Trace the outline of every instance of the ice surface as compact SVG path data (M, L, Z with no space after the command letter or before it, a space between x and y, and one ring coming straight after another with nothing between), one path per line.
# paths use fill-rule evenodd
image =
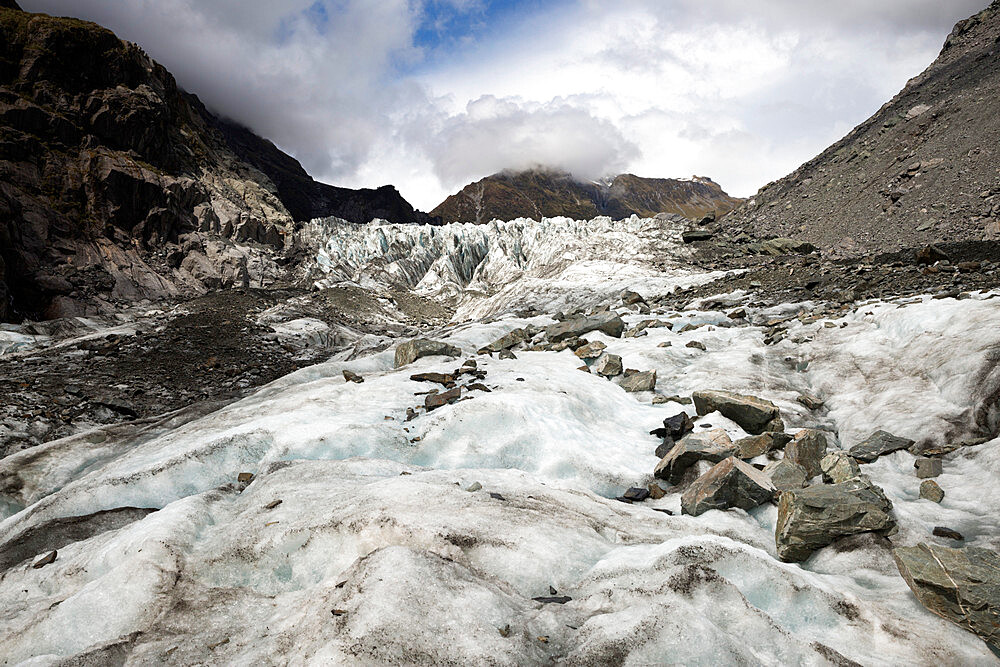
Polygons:
M32 570L29 559L0 574L0 654L5 664L51 664L83 653L99 664L125 655L130 663L213 664L728 664L994 664L996 659L979 639L925 610L909 592L884 545L867 536L824 548L803 564L779 563L774 550L775 507L674 517L655 510L680 508L677 488L662 499L629 506L613 499L627 488L651 482L657 442L647 432L688 405L653 405L651 393L628 394L612 382L582 372L572 352L518 352L515 360L476 356L490 390L406 422L406 408L420 405L430 385L408 379L414 372L455 370L462 360L431 356L394 370L392 349L367 354L361 345L353 358L332 359L281 378L239 402L69 437L0 460L0 549L60 519L120 507L158 508L142 520L62 546L54 564ZM657 392L673 396L711 387L759 395L778 404L789 431L811 426L829 432L831 446L847 448L878 427L933 445L996 430L996 356L1000 343L1000 301L987 294L968 299L862 304L827 325L791 320L787 341L765 346L763 326L730 327L724 312L703 309L711 302L745 306L745 294L697 303L684 312L625 316L629 325L651 317L674 323L626 340L591 333L630 368L657 370ZM641 292L706 278L682 266L657 269L597 240L605 223L520 222L508 229L344 231L327 251L329 275L371 285L395 278L460 301L468 313L507 313L520 289L548 305L585 305L596 269ZM1000 438L948 455L939 482L947 494L940 505L919 499L912 453L896 452L862 468L892 499L900 526L894 544L931 540L931 527L944 524L966 534L966 544L1000 549ZM429 335L460 347L466 356L515 327L551 324L551 319L505 316L450 325ZM751 322L809 311L809 303L768 311L749 308ZM695 420L743 437L740 426L714 413ZM826 407L811 412L794 400L804 391L826 400ZM551 588L572 599L564 605L535 602ZM363 384L344 382L344 368L365 376ZM235 482L241 471L256 475L245 489ZM684 347L691 339L705 343L706 351ZM552 259L583 249L564 265ZM708 325L680 334L685 322ZM547 247L545 234L567 238ZM392 259L375 271L379 252ZM296 321L275 314L276 326Z

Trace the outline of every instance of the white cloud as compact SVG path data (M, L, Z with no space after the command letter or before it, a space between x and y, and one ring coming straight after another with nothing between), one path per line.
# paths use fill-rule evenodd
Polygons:
M583 0L539 6L472 43L462 38L449 42L452 53L435 52L430 62L414 41L429 2L482 16L488 0L120 0L21 0L27 10L71 14L94 20L143 46L207 104L247 124L299 158L318 179L352 187L394 183L411 202L427 211L460 185L501 169L547 163L588 175L626 170L649 176L709 175L734 194L745 195L795 168L870 114L933 59L953 22L981 9L986 0L840 0L834 3L769 0L751 3L740 0Z

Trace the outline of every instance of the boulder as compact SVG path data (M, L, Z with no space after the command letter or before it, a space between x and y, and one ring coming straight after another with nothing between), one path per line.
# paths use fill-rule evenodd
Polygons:
M703 460L713 463L719 462L735 454L735 448L725 429L711 429L711 430L688 434L676 443L672 449L663 457L654 470L655 478L664 479L674 484L678 483L686 470L698 461Z
M915 441L896 436L883 430L879 430L873 433L863 441L857 444L849 450L850 455L861 462L869 463L876 460L879 456L889 453L908 448L913 445Z
M779 502L775 539L778 556L782 561L793 562L805 560L816 550L828 545L839 538L866 532L890 533L895 527L895 522L890 513L893 506L881 489L861 477L838 484L815 486L782 492Z
M452 402L460 398L461 392L461 387L456 387L445 392L428 394L425 398L425 407L428 412Z
M659 437L668 437L674 440L679 440L694 429L693 422L686 412L683 411L675 415L668 417L663 420L663 432ZM658 434L654 432L654 435Z
M689 341L684 347L706 351L707 349L703 342L698 341Z
M943 489L933 480L929 479L924 481L920 484L919 497L923 499L927 499L933 502L938 503L942 502L945 495Z
M946 261L950 260L949 255L935 245L929 245L916 252L916 260L918 264L933 264L939 261Z
M932 534L937 537L941 537L958 541L964 541L964 536L959 532L947 527L937 526L932 530Z
M717 411L738 424L748 433L756 435L772 429L772 421L779 416L779 410L772 402L752 396L737 394L732 392L712 390L695 391L692 397L698 415L705 415Z
M900 573L919 601L930 611L979 636L996 652L1000 652L1000 631L997 620L1000 616L1000 556L993 550L971 547L958 549L922 543L912 547L900 547L893 550L893 556Z
M718 463L692 483L682 496L681 501L682 513L697 516L711 509L726 509L734 507L749 510L773 498L776 489L768 479L757 469L734 457L729 457Z
M682 239L684 243L690 243L708 240L713 237L713 233L707 230L691 230L682 232Z
M815 246L807 242L788 238L776 238L761 242L760 247L761 254L765 254L775 256L795 254L810 254L816 250Z
M810 394L801 394L796 399L799 403L811 410L816 410L822 407L825 403L823 400Z
M346 381L356 383L363 383L364 381L363 377L349 370L345 369L341 372L345 380Z
M784 457L783 459L769 463L763 470L762 474L774 485L777 490L782 491L800 489L805 486L807 479L807 474L805 469L800 465Z
M820 463L823 476L823 481L827 483L838 484L847 481L856 477L860 474L860 469L855 459L845 452L841 451L835 451L824 456Z
M574 353L577 357L586 360L595 359L601 356L607 346L603 343L599 341L593 341L595 342L590 342L576 349Z
M607 353L603 353L594 364L593 368L593 372L604 377L615 377L623 373L623 369L622 360L620 356Z
M656 380L656 370L652 370L632 374L626 377L620 382L620 386L627 392L632 392L651 391L655 388Z
M459 357L462 353L460 349L447 343L422 338L408 341L397 345L395 352L394 367L398 368L406 365L420 358L428 356L444 356Z
M478 350L478 354L487 354L491 352L498 352L512 348L529 339L527 329L519 328L511 331L484 347Z
M577 317L563 321L545 328L545 333L547 340L553 343L572 337L577 337L593 331L599 331L613 337L620 338L624 330L625 326L619 315L611 311L607 311L584 317Z
M942 474L942 462L940 458L925 458L915 460L914 465L917 477L923 479L933 478Z
M747 437L736 441L735 445L737 449L737 456L742 459L751 459L773 450L783 448L793 437L784 433L778 433L770 432Z
M623 494L622 498L630 502L640 502L646 499L651 495L647 488L639 487L631 487Z
M813 429L802 429L785 448L785 457L802 466L807 471L808 479L822 473L821 462L827 451L827 441L824 432Z
M646 303L645 297L635 292L626 289L621 294L622 303L625 305L631 305L641 303Z
M446 386L451 385L455 382L455 376L451 374L447 374L435 372L426 372L411 375L409 379L412 381L421 382L429 382L439 384Z

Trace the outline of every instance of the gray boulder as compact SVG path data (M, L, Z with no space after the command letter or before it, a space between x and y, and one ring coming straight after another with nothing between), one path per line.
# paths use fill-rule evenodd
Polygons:
M850 449L849 453L857 460L868 463L873 462L880 456L903 449L907 449L913 445L915 441L896 436L883 430L879 430L873 433L867 438Z
M462 351L457 347L443 342L426 339L414 339L398 345L395 350L394 367L399 368L425 356L443 356L458 357L462 355Z
M760 471L735 457L729 457L718 463L692 483L682 496L681 501L682 513L697 516L711 509L726 509L734 507L749 510L773 498L776 489Z
M787 562L804 561L815 551L842 537L867 532L890 533L895 527L895 522L890 513L893 506L881 489L861 477L840 484L815 486L782 492L778 506L778 517L775 536L777 552L780 559Z
M942 462L940 458L919 458L914 463L917 478L924 479L933 478L942 474Z
M563 321L545 328L546 339L554 343L572 337L578 337L593 331L599 331L613 337L620 338L625 328L624 323L617 313L608 311L585 317L577 317Z
M667 454L663 457L654 470L654 476L660 479L664 479L673 484L678 483L686 470L698 461L703 460L713 463L719 462L735 454L735 448L725 429L711 429L711 430L688 434L676 443Z
M621 357L617 355L607 353L603 353L594 364L593 368L593 372L604 377L615 377L623 373L623 366Z
M835 451L824 456L820 463L824 482L829 483L838 484L847 481L856 477L860 474L860 469L855 459L845 452L841 451Z
M593 341L595 342L590 342L576 349L574 353L576 356L584 360L595 359L601 356L607 346L603 343L599 341Z
M739 439L735 443L737 450L737 456L742 459L750 459L761 455L773 450L782 448L792 440L792 436L784 433L770 432Z
M923 543L913 547L901 547L893 550L893 556L900 573L919 601L930 611L981 637L996 653L1000 653L1000 587L1000 555L991 550L972 547L958 549Z
M826 453L828 445L825 434L821 431L813 429L802 429L785 448L785 457L804 467L809 479L822 473L821 462Z
M704 415L717 411L738 424L748 433L756 435L768 431L780 431L776 424L780 421L778 408L771 402L757 397L716 390L695 391L692 396L698 415Z
M777 490L782 491L800 489L805 486L807 479L807 474L805 469L800 465L784 457L783 459L769 463L761 473L775 486Z
M919 498L926 499L936 503L940 503L943 501L945 494L942 488L933 479L927 479L920 484L919 491Z
M627 392L632 392L651 391L655 388L656 380L656 370L652 370L632 374L626 377L620 382L620 386Z

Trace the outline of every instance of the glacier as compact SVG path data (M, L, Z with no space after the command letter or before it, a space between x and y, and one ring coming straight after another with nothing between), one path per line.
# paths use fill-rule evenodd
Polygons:
M711 280L715 274L689 264L676 219L632 219L625 222L552 220L427 227L314 220L303 232L317 258L309 276L319 289L349 284L383 298L405 288L450 305L453 320L418 333L457 346L485 372L486 391L406 421L407 409L421 404L428 385L409 379L416 372L452 372L463 360L429 356L399 369L386 345L358 346L310 322L267 315L290 336L327 350L329 360L303 368L227 405L199 405L151 420L95 429L0 458L0 553L20 555L0 575L0 660L9 665L104 664L764 664L997 664L984 642L926 610L911 594L884 545L862 535L825 548L798 565L778 561L774 546L775 506L681 516L679 492L631 506L613 499L630 487L651 483L657 440L647 433L668 416L693 409L674 401L654 405L652 392L627 393L614 383L580 371L573 352L518 351L512 360L475 354L481 347L518 327L551 325L554 312L612 304L626 287L650 298ZM1000 303L996 293L855 303L838 316L811 320L812 303L754 306L748 294L732 293L692 303L684 310L623 314L627 327L652 317L669 324L632 339L587 334L636 370L656 369L656 390L669 397L711 387L762 396L778 404L789 432L815 427L829 434L832 449L848 448L878 428L933 445L998 430ZM950 454L938 481L947 493L941 505L919 498L912 454L899 450L863 468L892 500L899 527L893 544L933 541L932 526L945 524L965 534L965 545L1000 549L1000 437ZM718 426L735 438L747 435L737 424L716 413L696 418L696 429ZM787 339L765 345L767 321L789 317ZM750 326L732 327L719 303L746 308ZM803 392L823 397L826 407L812 412L795 400ZM57 560L39 569L31 564L51 548ZM344 381L344 369L365 376L361 385ZM568 595L565 604L546 604L533 598Z

